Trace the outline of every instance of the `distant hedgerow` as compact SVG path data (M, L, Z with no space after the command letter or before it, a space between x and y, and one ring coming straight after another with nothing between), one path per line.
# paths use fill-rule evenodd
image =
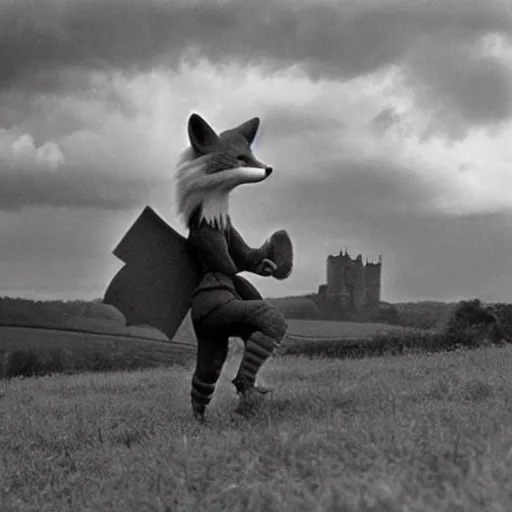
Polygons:
M12 378L21 376L28 377L41 375L43 370L43 365L39 356L35 352L19 349L6 353L4 363L3 374L5 378Z
M4 378L27 377L40 376L63 372L66 368L66 365L63 351L57 349L53 349L47 352L39 352L23 349L16 349L6 353L4 357L3 367L0 376Z
M399 331L393 331L380 334L368 339L344 341L340 340L310 340L286 346L279 352L283 355L303 355L309 357L341 358L339 359L374 357L389 355L396 355L414 352L427 353L450 351L466 348L475 348L481 345L481 339L472 332L466 331L449 336L445 333L432 331L404 332Z

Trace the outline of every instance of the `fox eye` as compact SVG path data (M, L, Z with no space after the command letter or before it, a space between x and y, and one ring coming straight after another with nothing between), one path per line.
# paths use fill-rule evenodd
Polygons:
M237 158L237 160L245 164L248 164L249 162L249 160L247 156L245 155L238 155Z

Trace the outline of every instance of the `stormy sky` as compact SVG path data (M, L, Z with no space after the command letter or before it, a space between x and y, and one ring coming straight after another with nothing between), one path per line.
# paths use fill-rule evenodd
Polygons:
M278 296L314 292L325 280L325 258L342 250L376 259L383 254L383 300L392 301L478 297L486 301L512 301L512 9L508 0L259 0L38 0L0 0L0 295L63 299L100 297L120 263L110 252L147 203L182 234L186 232L176 214L174 174L177 155L187 145L186 124L189 114L197 111L219 132L259 115L262 124L253 148L257 157L276 169L269 181L235 189L231 201L232 221L252 246L259 246L275 229L287 228L295 244L295 271L286 282L250 276L265 296Z

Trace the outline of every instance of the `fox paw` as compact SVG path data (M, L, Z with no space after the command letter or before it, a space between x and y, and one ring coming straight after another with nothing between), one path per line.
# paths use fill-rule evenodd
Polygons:
M256 270L257 274L265 277L270 276L272 276L275 271L277 270L277 266L272 260L265 258L260 262Z

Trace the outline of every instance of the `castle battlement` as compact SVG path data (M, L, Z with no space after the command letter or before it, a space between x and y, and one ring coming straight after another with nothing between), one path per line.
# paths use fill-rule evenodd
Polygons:
M346 249L344 254L341 250L338 256L329 255L327 259L327 284L319 286L319 295L328 303L331 310L339 312L339 316L363 316L378 311L381 294L381 282L382 256L379 255L378 262L364 261L361 254L352 259Z

